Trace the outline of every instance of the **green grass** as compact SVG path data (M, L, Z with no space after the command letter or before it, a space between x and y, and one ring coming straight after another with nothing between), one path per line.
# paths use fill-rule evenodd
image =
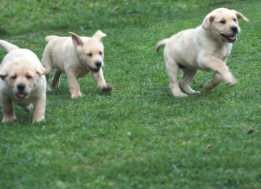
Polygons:
M181 1L166 0L162 1L137 0L129 1L122 0L76 1L64 0L58 1L44 0L34 0L14 1L2 0L0 6L0 38L6 39L20 46L33 49L40 57L45 46L44 37L49 34L67 35L70 30L83 35L90 35L100 28L109 36L104 40L106 55L105 77L115 87L111 95L103 95L89 75L80 81L82 91L85 95L82 99L70 100L66 79L62 77L62 83L59 90L48 93L46 122L36 125L30 124L31 118L21 107L16 108L18 123L0 125L0 188L148 188L257 189L261 188L261 103L261 95L260 78L261 74L260 53L261 1L257 0L242 1L232 0L227 1L219 0L212 1L204 0L199 2L195 0ZM154 52L154 45L159 40L185 28L197 26L208 12L217 7L227 7L240 10L250 19L251 23L241 23L242 33L235 45L229 61L230 68L240 82L233 89L223 84L210 94L180 99L172 97L168 87L168 80L164 67L162 55ZM193 87L198 89L210 78L212 74L200 72L193 81ZM1 58L5 55L1 50Z

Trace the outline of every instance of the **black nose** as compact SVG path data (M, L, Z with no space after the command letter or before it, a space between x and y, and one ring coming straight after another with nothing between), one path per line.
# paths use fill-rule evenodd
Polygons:
M17 87L18 91L22 92L23 90L24 92L25 86L24 84L23 84L18 84Z
M100 68L102 64L103 63L99 61L95 63L98 69L99 68Z
M231 29L233 32L234 33L238 33L238 28L236 26L232 26Z

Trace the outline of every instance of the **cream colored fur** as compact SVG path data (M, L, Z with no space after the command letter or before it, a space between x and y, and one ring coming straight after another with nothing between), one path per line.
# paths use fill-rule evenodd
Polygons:
M3 109L3 117L2 122L10 122L15 120L16 118L13 108L13 103L15 103L29 107L34 107L33 118L33 122L39 122L45 120L46 96L46 79L44 75L43 76L45 70L37 56L29 49L23 49L16 46L6 41L0 40L0 46L6 50L7 54L2 61L0 68L0 103Z
M105 81L102 68L104 64L104 47L101 39L107 35L102 32L98 31L91 37L81 37L74 33L71 33L71 37L49 36L45 37L48 43L45 48L43 55L42 62L48 73L50 72L52 68L56 69L53 80L51 85L54 88L58 87L59 79L61 74L65 73L67 76L71 97L72 98L76 98L82 96L77 78L82 77L90 72L96 81L99 88L103 91L111 91L112 87Z
M182 31L168 38L162 40L157 44L156 49L158 50L162 47L164 47L164 56L166 68L170 81L170 86L172 94L177 97L182 97L193 94L197 94L200 92L194 90L190 87L190 83L195 75L198 69L205 70L210 70L214 72L214 79L207 84L204 88L204 90L210 90L217 86L222 81L224 81L230 85L236 85L236 80L230 71L226 63L232 49L232 44L236 39L237 35L240 31L238 19L242 19L248 22L248 19L241 13L234 10L223 8L218 8L209 13L205 18L200 26ZM177 79L177 74L180 69L184 72L183 79L179 81Z

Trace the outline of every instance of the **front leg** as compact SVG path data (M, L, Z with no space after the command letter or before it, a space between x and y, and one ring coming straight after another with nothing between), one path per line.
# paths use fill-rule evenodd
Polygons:
M201 56L201 58L199 58L199 64L201 68L213 70L215 72L221 76L217 76L218 78L214 81L213 82L213 87L217 82L216 86L219 83L218 80L222 80L226 82L227 83L232 86L236 84L237 82L236 80L230 71L228 67L225 63L225 62L212 56Z
M215 73L214 78L204 86L202 91L207 92L211 91L213 89L218 86L221 82L222 81L222 77L219 73Z
M102 68L100 68L98 72L92 72L92 75L96 82L98 87L104 92L110 92L112 90L112 86L105 81Z
M66 71L66 73L68 80L69 88L71 96L72 99L77 98L82 96L80 89L80 86L78 82L74 72L72 71Z
M37 99L34 106L35 106L35 108L33 114L33 123L38 122L44 121L45 117L46 101L46 94L42 94L42 96L38 98Z
M12 122L16 120L16 118L15 114L13 110L13 107L11 99L7 98L3 98L3 117L2 121L3 123Z

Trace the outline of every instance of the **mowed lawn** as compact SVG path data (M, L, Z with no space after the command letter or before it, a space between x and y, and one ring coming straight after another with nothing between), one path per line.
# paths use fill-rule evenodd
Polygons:
M2 0L0 6L0 38L8 40L20 46L33 49L40 58L45 45L44 36L51 34L67 35L70 31L89 36L99 29L108 34L104 39L105 49L105 79L114 86L112 94L102 94L89 74L80 81L83 98L70 100L66 78L64 75L59 90L49 92L45 123L31 125L31 116L20 107L16 107L17 123L0 125L0 189L19 188L35 188L39 189L54 188L68 189L73 188L137 188L226 189L261 189L261 44L261 0L236 1L208 0L198 1L194 0L182 1L164 0L160 1L140 0L127 1L123 0L75 1L66 0L56 1L32 0L16 1ZM206 14L216 7L234 8L242 12L250 19L249 23L241 22L242 32L227 63L238 80L238 84L232 88L222 84L211 93L180 99L173 97L170 92L163 62L162 51L156 54L154 47L157 41L183 29L199 25ZM192 85L197 90L212 77L211 73L199 72ZM0 51L0 58L4 57L4 50Z

